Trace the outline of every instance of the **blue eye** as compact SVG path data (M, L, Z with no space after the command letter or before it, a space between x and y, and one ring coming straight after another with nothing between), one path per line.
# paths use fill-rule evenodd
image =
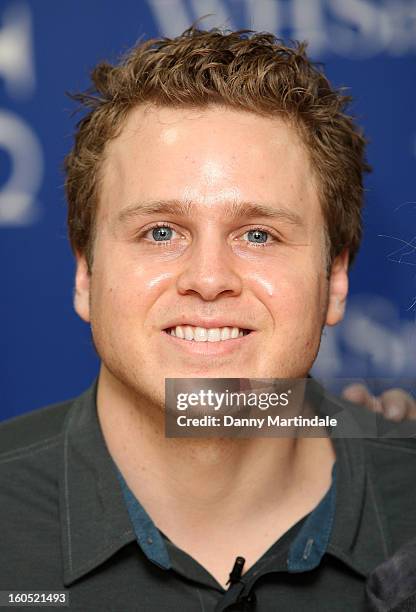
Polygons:
M250 241L250 237L252 238L251 242L259 243L263 243L267 242L268 232L262 230L256 229L247 232L247 234Z
M155 241L166 241L171 239L172 237L172 228L171 228L167 226L161 226L159 227L155 227L152 231L152 236Z

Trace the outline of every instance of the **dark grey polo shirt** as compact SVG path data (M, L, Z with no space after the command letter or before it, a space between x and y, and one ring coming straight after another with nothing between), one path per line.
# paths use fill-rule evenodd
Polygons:
M382 440L334 439L337 457L336 483L313 512L277 541L229 591L225 591L203 567L157 530L149 516L134 517L134 509L143 510L138 500L128 500L128 491L120 481L118 472L106 447L97 417L94 386L78 399L36 411L0 425L0 590L68 590L71 610L152 611L211 612L238 610L276 611L358 611L366 609L364 583L368 574L411 537L416 537L416 444L414 440ZM330 412L353 410L348 404L329 396L324 399Z

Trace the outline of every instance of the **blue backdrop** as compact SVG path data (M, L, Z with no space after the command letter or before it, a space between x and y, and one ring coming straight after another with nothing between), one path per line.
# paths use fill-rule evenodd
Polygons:
M355 99L353 110L371 141L367 155L375 171L366 181L365 240L351 275L351 293L346 321L337 328L326 331L314 373L327 376L388 376L394 379L413 375L416 349L414 319L416 247L416 123L415 100L416 0L151 0L122 0L21 1L0 0L0 243L1 391L0 420L77 394L89 385L98 367L87 326L80 321L72 310L73 261L66 238L62 161L71 145L75 118L69 115L73 106L64 93L87 87L89 70L101 59L114 59L143 36L178 34L199 16L209 14L202 27L221 26L271 31L285 38L309 40L311 56L324 63L333 84L349 87Z

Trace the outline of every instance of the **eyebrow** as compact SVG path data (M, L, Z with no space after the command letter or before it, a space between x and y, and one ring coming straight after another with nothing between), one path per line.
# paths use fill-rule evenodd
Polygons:
M192 201L184 200L171 199L169 200L156 200L136 203L128 206L121 210L117 217L117 221L122 224L139 216L148 216L156 214L176 215L183 217L195 216L198 212ZM242 217L247 218L263 217L265 218L282 220L301 227L305 224L302 217L296 212L283 207L279 207L247 201L232 202L226 203L223 209L223 213L224 217L234 220Z

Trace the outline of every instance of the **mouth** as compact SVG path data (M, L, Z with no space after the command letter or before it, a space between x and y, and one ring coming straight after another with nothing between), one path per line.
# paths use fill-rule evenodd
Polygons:
M252 330L236 327L231 327L227 326L221 327L214 327L208 328L189 325L178 325L176 326L167 328L162 330L169 335L185 341L202 343L206 342L211 343L225 342L246 336L253 332Z

